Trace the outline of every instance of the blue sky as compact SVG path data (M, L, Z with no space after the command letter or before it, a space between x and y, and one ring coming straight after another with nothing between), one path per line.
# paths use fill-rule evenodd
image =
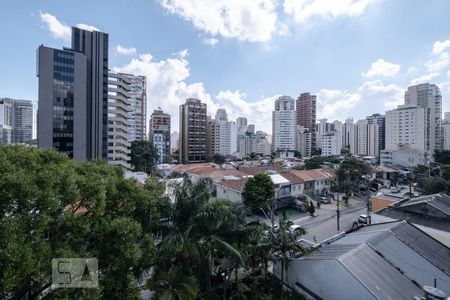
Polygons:
M67 27L82 24L96 27L110 35L110 69L146 75L148 79L148 113L159 106L173 115L173 131L178 127L178 106L188 96L198 97L208 103L208 113L214 115L217 108L226 108L230 118L245 116L260 129L270 132L273 98L283 94L296 98L302 91L316 93L319 99L318 118L343 119L351 115L356 120L376 112L381 113L402 103L405 88L412 83L431 82L441 86L444 111L450 110L450 2L445 0L307 0L172 0L92 1L2 1L0 12L0 35L3 41L0 50L0 97L13 97L37 100L36 49L41 44L58 48L69 45Z

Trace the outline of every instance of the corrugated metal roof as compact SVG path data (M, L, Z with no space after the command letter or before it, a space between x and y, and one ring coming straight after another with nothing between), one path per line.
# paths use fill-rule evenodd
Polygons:
M422 256L400 240L394 235L390 233L386 233L386 235L379 235L383 237L375 240L371 240L370 243L384 258L403 272L410 278L412 278L422 286L426 285L433 286L435 278L438 287L445 292L450 295L450 277L428 261L425 257Z
M377 214L387 217L399 220L404 220L414 224L420 225L432 228L439 230L450 232L450 221L446 220L446 219L423 215L411 212L392 207L388 207L377 212Z
M304 258L307 259L335 259L343 255L344 255L350 251L354 248L355 248L355 245L341 245L333 244L333 246L325 247L320 248L320 251L313 252L312 254Z
M438 285L449 294L450 289L443 286L450 282L450 277L448 273L450 266L450 249L409 223L402 221L367 226L319 249L319 251L295 260L295 264L299 269L292 270L299 282L319 296L331 295L337 282L325 280L331 274L337 278L346 278L345 284L350 292L346 293L346 289L340 291L344 293L339 299L353 299L355 291L363 286L375 299L412 299L416 296L421 296L423 292L420 286L433 284L434 277L438 279ZM300 266L309 266L306 270ZM367 293L364 299L369 297Z
M422 294L423 292L399 271L391 265L380 256L375 253L371 248L366 245L362 245L351 255L346 256L342 263L355 277L359 281L378 299L411 299Z
M405 222L402 222L397 226L391 229L394 234L402 241L417 252L427 259L441 270L449 275L450 275L450 249L445 246L417 228Z

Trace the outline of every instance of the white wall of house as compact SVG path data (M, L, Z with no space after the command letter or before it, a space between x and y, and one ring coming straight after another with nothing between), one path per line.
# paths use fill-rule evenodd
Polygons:
M304 184L302 183L298 184L292 184L291 189L291 196L294 197L298 197L304 195Z
M329 194L331 189L331 183L335 180L327 179L323 179L319 180L315 180L315 191L316 195L320 195L322 190L324 189L328 192L326 193Z
M220 185L216 185L216 198L219 199L225 199L230 201L234 203L243 203L243 195L242 193L232 189Z

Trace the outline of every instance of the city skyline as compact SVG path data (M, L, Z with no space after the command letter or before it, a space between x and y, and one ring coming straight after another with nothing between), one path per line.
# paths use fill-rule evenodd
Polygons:
M208 17L189 9L190 1L137 2L132 7L122 3L107 5L101 1L94 3L92 11L76 14L83 6L69 3L52 5L41 2L33 3L26 8L11 2L4 5L11 14L0 14L7 23L14 15L14 21L21 21L24 25L19 28L1 28L0 32L11 37L10 43L17 43L18 47L7 48L0 61L3 71L0 83L1 97L19 98L37 100L37 80L35 76L35 48L41 44L57 48L70 45L66 34L72 25L88 28L93 26L110 35L110 70L116 72L125 72L148 76L148 102L146 119L158 106L172 115L174 131L178 126L178 107L189 97L199 98L208 105L208 114L213 116L218 108L225 108L231 120L243 115L259 129L270 133L271 111L275 99L286 94L296 99L303 91L318 95L317 118L337 119L343 121L350 116L357 120L376 112L382 113L402 103L405 89L413 83L432 82L440 86L443 97L443 111L450 111L450 103L446 102L450 89L449 59L450 35L444 29L449 21L445 0L426 3L419 1L366 1L358 6L358 1L349 1L338 7L324 5L325 1L313 1L316 6L296 4L287 0L280 2L278 6L268 1L258 1L264 5L222 3L208 8L208 0L199 4L214 17L217 10L226 9L240 16L248 11L250 24L221 15L214 24L206 23ZM407 9L413 5L424 14L417 16ZM433 22L420 22L430 14L434 14ZM120 16L126 23L118 26L114 20ZM95 13L99 6L108 12L101 15ZM259 18L266 18L267 24L261 27ZM23 39L25 32L29 38Z

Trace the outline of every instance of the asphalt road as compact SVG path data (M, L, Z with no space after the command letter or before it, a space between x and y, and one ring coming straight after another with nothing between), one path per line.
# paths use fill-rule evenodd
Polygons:
M350 230L353 224L353 223L357 221L359 215L367 212L366 204L362 201L353 199L348 206L341 206L340 231L337 231L336 210L336 205L334 200L332 204L322 204L320 209L316 209L316 216L312 217L311 216L303 217L299 219L293 220L294 223L303 227L307 231L303 238L312 242L320 242L340 232Z

